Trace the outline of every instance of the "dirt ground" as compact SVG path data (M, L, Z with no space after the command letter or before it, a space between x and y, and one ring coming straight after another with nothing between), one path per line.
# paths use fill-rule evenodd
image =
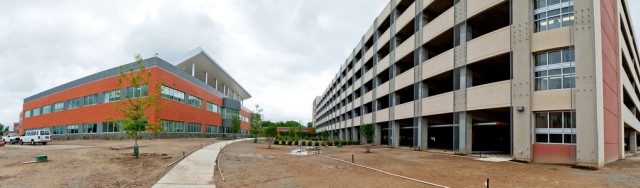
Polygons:
M635 156L609 164L600 170L588 170L578 169L563 165L533 164L526 164L511 162L497 162L481 161L476 158L420 151L412 151L404 149L373 148L371 153L364 153L365 149L361 146L346 146L342 148L331 147L323 149L324 155L349 161L354 153L356 163L396 174L451 187L484 187L485 180L489 177L491 187L640 187L640 156ZM243 142L227 146L224 151L221 162L222 171L226 181L220 181L220 176L216 173L216 185L222 187L429 187L426 185L333 160L314 155L302 156L288 154L299 147L274 145L272 149L266 149L266 144L256 144Z
M46 145L8 145L0 148L0 187L141 187L150 187L154 184L172 168L166 166L183 156L183 151L187 153L203 146L213 143L215 139L197 138L190 139L170 139L138 140L141 155L140 159L133 159L132 152L133 140L89 140L53 141ZM22 162L35 161L35 155L48 155L49 162L41 163L22 164Z

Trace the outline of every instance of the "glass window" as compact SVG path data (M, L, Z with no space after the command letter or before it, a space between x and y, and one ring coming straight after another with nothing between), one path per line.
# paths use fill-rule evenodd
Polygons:
M87 106L97 104L98 94L92 94L94 95L85 96L84 99L84 106Z
M83 133L97 133L97 123L87 123L89 124L84 124L83 127Z
M68 109L71 109L80 107L80 99L78 98L74 99L72 99L67 101L68 105Z
M103 122L102 127L102 132L119 132L119 128L118 124L117 124L113 122Z
M536 135L536 143L555 143L574 144L576 135L575 128L575 111L558 111L554 112L539 112L535 113L536 117L535 119L536 127L535 131Z
M563 125L562 116L563 118L563 113L561 112L550 112L549 115L550 128L563 128L562 123Z
M563 135L561 134L549 134L549 143L563 143Z
M181 133L185 132L184 127L184 123L182 122L170 121L166 120L162 120L161 126L163 131L166 132L170 132Z
M185 94L182 92L165 86L161 86L161 96L164 98L184 103L185 101Z
M125 96L127 98L136 98L143 97L148 95L148 89L147 85L141 85L138 87L128 87L126 90L127 92Z
M239 112L240 111L231 109L225 108L223 108L222 111L222 118L225 119L231 119L235 116L239 116Z
M566 49L550 52L543 52L534 56L536 64L535 71L535 83L536 91L545 90L558 89L575 88L575 56L573 47Z
M546 0L536 0L536 9L544 7L546 7Z
M536 113L536 128L548 128L548 113Z
M201 124L191 123L186 123L187 128L187 132L192 133L199 133L203 132L201 130Z
M61 102L54 104L54 110L55 112L64 110L64 102Z
M52 132L54 135L58 135L63 134L63 126L55 126L53 127L52 128Z
M219 126L209 125L207 125L206 128L206 133L211 134L220 132L219 131Z
M188 104L193 106L201 108L202 106L202 99L198 98L194 96L189 95L188 97L189 101L188 99Z
M207 103L207 110L215 113L220 113L220 109L219 106L216 105L212 103L208 102Z
M548 55L548 60L549 64L555 64L560 63L562 62L561 57L561 51L556 51L552 52L549 52Z
M114 90L110 91L104 93L104 102L113 102L121 99L121 96L119 88L118 90Z
M79 133L78 128L80 127L77 125L68 125L67 128L67 133L70 134L75 134Z
M562 50L562 56L563 62L574 62L575 60L575 55L574 50L573 48L569 48L569 49Z
M33 112L33 116L37 116L40 115L40 108L37 108L32 110Z
M26 112L25 110L24 117L27 118L31 116L31 110L27 110Z
M43 106L42 114L47 114L51 112L51 106L49 105L44 107Z
M536 55L536 66L548 65L547 64L547 53L544 53Z
M535 3L536 3L534 13L534 20L536 28L536 32L539 32L553 29L563 27L574 25L574 15L573 0L563 0L562 2L559 0L536 0Z

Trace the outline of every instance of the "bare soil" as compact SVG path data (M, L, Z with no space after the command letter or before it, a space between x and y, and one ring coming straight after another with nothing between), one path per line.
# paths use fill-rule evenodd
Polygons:
M142 140L138 141L140 156L139 160L133 157L133 140L89 140L55 141L50 142L46 145L9 145L0 148L0 187L129 187L150 187L154 184L172 168L166 166L178 159L184 154L207 145L214 143L215 139L208 138L192 138L190 139L166 139ZM35 161L36 155L47 155L50 162L23 164L23 162Z
M640 156L635 156L612 163L599 170L588 170L578 169L565 165L535 164L530 163L526 164L511 162L495 162L481 161L476 157L470 157L419 151L411 151L406 149L372 148L372 153L364 153L364 146L346 146L342 148L330 147L322 147L323 155L350 161L353 153L356 163L375 168L391 173L451 187L484 187L485 180L489 177L491 187L640 187ZM384 174L379 172L355 166L350 164L313 155L302 156L289 154L298 147L291 146L273 145L271 149L266 149L266 144L258 144L243 142L227 146L224 150L221 161L221 168L226 181L222 182L216 172L216 185L222 187L428 187L427 185Z

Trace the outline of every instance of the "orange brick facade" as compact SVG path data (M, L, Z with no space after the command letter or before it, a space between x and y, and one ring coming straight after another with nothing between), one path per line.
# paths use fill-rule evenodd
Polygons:
M110 121L108 117L121 117L114 108L116 102L101 103L93 105L59 111L41 115L24 118L24 112L36 108L61 102L72 99L109 91L115 90L120 88L118 82L119 76L115 76L89 83L31 101L24 104L21 114L23 129L39 128L46 127ZM206 109L206 103L209 102L221 107L223 102L222 98L194 84L159 67L150 67L151 73L152 74L149 86L149 93L160 92L154 85L159 84L184 92L186 94L197 97L203 100L201 108L167 99L159 97L158 102L164 107L156 113L151 111L147 112L150 121L167 120L200 124L202 129L202 133L206 133L206 125L222 126L222 114L211 112ZM241 130L249 130L249 123L241 120ZM250 117L250 113L244 110L240 111L243 116ZM123 88L130 85L123 84Z

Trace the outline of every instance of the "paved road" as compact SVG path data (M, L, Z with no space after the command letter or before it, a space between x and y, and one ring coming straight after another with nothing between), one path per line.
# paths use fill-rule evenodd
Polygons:
M247 140L248 139L237 139L239 140L224 141L209 145L191 154L174 166L174 168L170 171L155 184L152 188L181 187L215 187L214 176L215 170L214 172L216 159L221 149L227 145L235 142Z

